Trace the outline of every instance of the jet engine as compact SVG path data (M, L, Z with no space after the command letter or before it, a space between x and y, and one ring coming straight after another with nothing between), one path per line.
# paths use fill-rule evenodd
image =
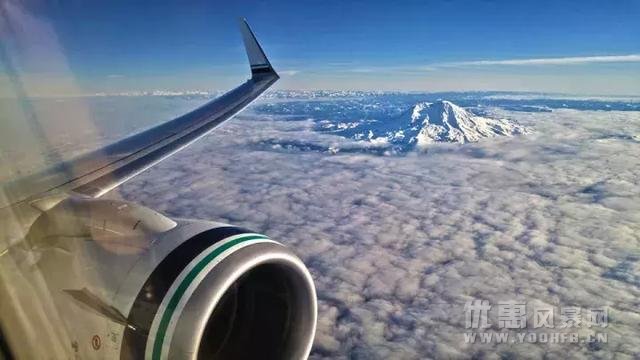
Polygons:
M317 307L315 289L310 274L300 259L288 248L265 236L237 227L211 222L170 219L153 210L130 202L70 197L44 211L32 225L25 244L33 257L30 264L31 274L40 280L31 280L33 289L41 299L49 299L40 305L47 321L57 324L54 334L43 334L47 327L27 330L29 337L56 336L68 352L64 358L180 359L303 359L309 355L315 332Z

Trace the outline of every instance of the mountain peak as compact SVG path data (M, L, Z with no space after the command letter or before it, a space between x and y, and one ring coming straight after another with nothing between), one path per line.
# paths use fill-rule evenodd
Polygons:
M422 102L415 105L411 115L411 121L414 125L418 123L423 125L416 136L417 147L424 147L435 142L449 142L460 143L475 142L482 138L500 136L508 136L527 133L527 129L514 122L504 119L495 119L478 116L447 100L441 100L433 103Z
M436 112L447 113L457 112L462 113L467 111L452 102L445 100L439 100L435 102L420 102L413 106L412 115L412 121L418 120L421 116L421 114L425 109L430 112Z
M509 136L528 133L529 130L512 121L504 119L496 119L479 116L447 100L439 100L434 102L420 102L414 105L410 111L410 127L404 131L408 134L413 133L409 138L409 143L414 143L419 147L424 147L436 142L446 142L461 143L474 142L483 138L501 136Z
M358 141L362 141L372 148L379 149L387 149L392 152L405 152L414 149L425 148L439 142L458 143L462 144L477 141L483 138L488 138L500 136L509 136L530 133L529 129L512 120L492 118L478 115L448 100L439 100L431 102L423 101L414 103L398 114L395 109L390 117L377 119L373 118L356 121L349 118L350 122L342 122L338 124L332 124L327 121L323 121L323 128L336 134Z

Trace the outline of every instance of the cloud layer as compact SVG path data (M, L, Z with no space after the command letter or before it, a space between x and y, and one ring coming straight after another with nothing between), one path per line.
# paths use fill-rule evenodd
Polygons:
M526 358L631 357L640 353L640 341L636 335L640 321L637 300L640 295L640 185L639 141L640 118L637 112L616 112L557 110L550 113L508 112L494 108L495 116L513 118L537 131L528 137L490 139L467 145L437 145L426 154L412 153L405 156L376 156L356 152L331 155L308 147L290 148L274 145L290 143L325 146L346 140L333 135L314 132L313 121L261 115L244 116L123 186L122 195L175 216L221 220L262 231L294 248L309 267L315 279L320 302L318 331L312 358L362 359L479 358ZM556 306L610 307L608 343L598 347L575 344L464 344L464 303L475 297L495 302L513 299Z
M514 65L574 65L600 63L635 63L640 62L640 54L631 54L627 55L614 55L592 56L570 57L542 58L516 59L492 60L482 60L458 62L444 63L435 65L431 67L451 67L474 66Z

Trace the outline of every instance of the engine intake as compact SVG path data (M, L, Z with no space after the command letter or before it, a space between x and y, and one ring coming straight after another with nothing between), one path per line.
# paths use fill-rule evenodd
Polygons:
M186 241L167 256L152 273L138 295L128 318L130 326L125 331L121 357L126 358L170 359L304 359L309 355L315 331L317 306L315 291L311 277L303 263L286 247L261 235L246 232L241 229L230 227L212 229Z
M245 248L230 256L221 266L210 273L188 303L177 326L171 353L186 358L197 352L197 359L302 359L308 356L312 343L316 320L315 293L309 276L299 260L288 249L276 244L263 243Z

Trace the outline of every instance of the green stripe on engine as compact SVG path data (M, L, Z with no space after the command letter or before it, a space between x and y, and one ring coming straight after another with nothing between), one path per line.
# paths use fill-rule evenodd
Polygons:
M162 347L170 321L177 306L184 294L193 281L206 266L218 256L226 250L240 243L247 241L259 239L269 239L263 235L245 235L232 240L224 244L217 248L198 262L194 268L190 271L182 281L172 296L161 318L156 335L151 356L152 360L160 360L161 357Z

